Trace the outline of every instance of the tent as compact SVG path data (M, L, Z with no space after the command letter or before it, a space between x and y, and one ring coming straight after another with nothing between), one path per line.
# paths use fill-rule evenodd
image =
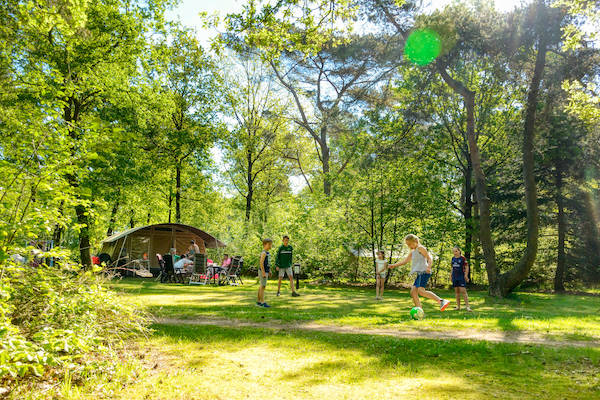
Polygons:
M206 248L219 248L226 247L225 244L206 232L192 226L173 223L164 223L133 228L106 238L102 243L101 253L108 254L113 262L125 261L130 262L137 260L150 269L160 268L155 254L167 254L171 248L175 248L178 254L186 252L192 239L198 242L201 238L205 244Z

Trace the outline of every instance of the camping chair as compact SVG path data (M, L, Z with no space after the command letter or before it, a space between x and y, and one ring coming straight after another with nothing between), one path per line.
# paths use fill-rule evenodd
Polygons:
M243 266L243 258L240 256L234 256L231 263L227 271L226 280L227 284L236 286L242 284L243 284L241 277L241 270Z
M216 284L220 285L220 275L216 271L215 267L208 267L206 257L203 255L196 255L199 256L196 260L200 259L200 262L196 261L194 266L195 272L190 277L189 285L205 285L211 283L212 279ZM200 266L203 265L203 272L200 272L202 267Z
M167 278L167 275L165 266L165 262L162 256L163 255L161 255L157 253L156 255L159 267L160 267L160 272L158 276L155 280L155 281L159 281L159 279L161 283L164 283Z
M164 256L164 257L157 253L157 257L161 268L161 283L171 283L176 281L176 279L172 262L172 258Z
M189 284L192 285L206 285L209 279L208 273L207 269L206 256L202 254L195 254L194 260L193 271L190 277Z
M165 265L165 270L168 281L173 282L180 282L181 277L176 276L179 274L175 274L173 260L173 258L171 254L165 254L163 257Z

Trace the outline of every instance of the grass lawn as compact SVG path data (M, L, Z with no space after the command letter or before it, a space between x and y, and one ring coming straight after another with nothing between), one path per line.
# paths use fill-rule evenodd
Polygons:
M389 399L408 398L431 399L520 399L529 398L558 399L600 399L600 349L552 349L530 346L461 341L412 340L362 335L252 329L156 325L152 345L164 349L172 366L179 368L174 380L167 380L162 373L123 393L123 399L195 398L202 399L267 398L291 399L298 398L333 399ZM166 383L162 390L164 398L153 393L157 378Z
M474 312L452 311L453 303L446 312L441 313L433 301L425 299L423 305L427 317L421 321L411 321L408 315L412 302L407 290L387 290L384 302L374 301L374 289L303 286L301 290L302 297L294 298L290 296L289 284L285 286L281 297L275 297L276 283L270 280L265 299L274 307L267 309L254 306L257 287L256 280L245 281L245 285L237 287L193 286L157 283L151 280L127 279L112 283L114 288L130 301L138 302L155 316L184 319L211 317L227 318L258 322L266 321L285 322L311 322L327 325L342 325L366 328L418 329L435 331L470 330L515 332L530 331L555 339L600 340L600 298L596 296L562 295L527 293L517 293L506 299L491 299L483 292L470 292L470 298ZM454 301L454 292L438 291L439 295Z
M587 399L600 399L600 348L556 348L459 340L450 341L397 338L365 335L296 331L278 331L260 328L225 328L214 326L189 326L156 324L153 336L139 344L146 353L144 360L151 367L118 371L115 377L86 381L83 387L63 386L61 392L64 399L176 400L221 399L451 399ZM47 399L34 393L28 393L18 399Z
M181 400L227 399L479 399L571 399L600 400L600 347L592 345L580 347L521 344L466 340L416 339L360 333L325 332L263 326L190 325L175 321L171 323L157 323L152 326L152 334L134 343L133 358L125 357L116 370L91 373L74 381L67 379L52 387L22 388L11 393L8 399L23 400L60 399ZM241 287L200 287L158 284L152 281L128 279L111 283L126 301L138 302L156 316L177 319L227 318L255 322L259 321L289 323L309 321L327 325L349 325L364 328L396 327L405 329L499 331L531 331L566 340L572 338L592 340L600 338L599 297L519 293L505 300L490 299L483 293L471 293L474 313L448 311L440 314L430 302L425 303L426 320L410 321L407 314L411 304L406 291L389 291L384 302L375 302L373 290L350 288L304 287L300 298L291 298L287 286L281 298L274 297L272 281L267 296L274 308L265 309L254 306L256 283L252 281Z

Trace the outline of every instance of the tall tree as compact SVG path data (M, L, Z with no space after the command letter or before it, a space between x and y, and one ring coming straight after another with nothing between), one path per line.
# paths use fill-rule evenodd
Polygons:
M349 20L356 12L347 1L329 1L321 0L300 3L293 1L281 1L275 6L267 5L258 11L254 1L249 2L243 13L228 15L228 45L235 47L243 44L257 47L271 66L281 85L288 91L294 102L296 110L293 120L314 142L321 167L322 190L327 197L332 194L332 183L336 176L344 170L354 155L351 137L351 124L360 108L356 105L371 89L389 75L397 65L396 50L398 43L395 36L348 35L350 25ZM336 146L336 143L344 143L349 146Z
M165 103L153 105L161 119L154 118L146 133L150 143L147 149L154 151L166 165L174 169L175 222L181 223L182 184L182 171L195 157L206 158L207 150L216 138L219 124L216 119L216 112L220 103L219 77L213 60L203 49L193 31L178 29L173 32L173 37L158 45L157 51L160 57L155 69L150 71L152 77L156 79L155 86L160 86Z
M90 267L91 188L85 185L86 174L94 173L87 168L87 162L96 157L94 148L104 142L111 128L100 120L97 113L105 104L118 99L130 86L131 78L138 73L136 69L138 58L146 42L145 34L162 23L163 1L154 2L150 5L134 4L124 1L105 1L74 3L67 1L33 3L20 1L15 9L20 25L17 33L24 44L13 63L22 78L24 89L38 94L48 103L60 110L62 129L69 143L72 166L65 176L77 199L74 205L78 229L80 261L86 267Z
M272 76L268 67L264 62L250 54L246 54L237 57L239 62L233 65L228 79L226 93L226 112L234 118L236 122L231 132L225 135L224 142L227 161L231 166L229 171L231 182L235 188L245 200L245 221L250 221L253 203L260 183L265 181L264 177L273 172L273 168L280 162L275 146L277 138L288 128L283 116L286 107L285 101L276 90Z
M550 44L557 44L556 29L561 25L562 13L548 9L542 0L529 9L530 13L521 18L523 30L522 36L519 40L533 48L536 55L530 82L523 119L522 162L527 214L527 246L520 261L507 271L501 272L497 264L495 249L491 226L491 208L487 180L483 169L481 154L477 141L475 121L475 108L476 92L465 83L452 76L448 69L450 61L466 47L467 51L478 51L481 55L514 53L514 49L507 45L513 38L503 26L499 15L492 19L494 13L488 9L485 17L486 10L480 7L476 18L463 8L447 8L446 15L442 14L424 18L421 24L437 26L438 30L445 33L446 43L442 47L446 54L434 63L434 67L449 87L462 97L466 111L466 133L473 170L478 204L479 216L480 241L483 249L488 277L490 294L502 297L515 288L527 275L535 260L538 242L538 223L537 194L534 170L534 150L535 126L539 87L544 70L546 54ZM406 27L396 20L397 11L393 11L395 6L381 0L375 0L382 8L387 19L396 28L399 33L407 37ZM492 41L488 43L481 36L485 24L492 21L501 28L497 33L506 43ZM456 32L463 41L456 43L455 36L447 33ZM548 19L554 22L549 24Z

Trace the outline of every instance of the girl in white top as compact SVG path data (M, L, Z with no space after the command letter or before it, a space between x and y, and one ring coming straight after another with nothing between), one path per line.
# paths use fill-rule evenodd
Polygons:
M383 296L385 281L387 274L388 264L384 258L385 256L383 251L377 251L376 268L376 300L382 300Z
M425 297L438 301L441 311L445 311L450 302L441 298L431 291L426 290L428 281L431 276L431 270L433 262L431 255L427 250L420 242L418 237L414 234L410 234L405 237L405 242L411 251L405 259L395 264L389 265L389 268L394 268L412 262L411 273L416 273L417 275L410 292L411 296L416 307L421 307L419 295Z

